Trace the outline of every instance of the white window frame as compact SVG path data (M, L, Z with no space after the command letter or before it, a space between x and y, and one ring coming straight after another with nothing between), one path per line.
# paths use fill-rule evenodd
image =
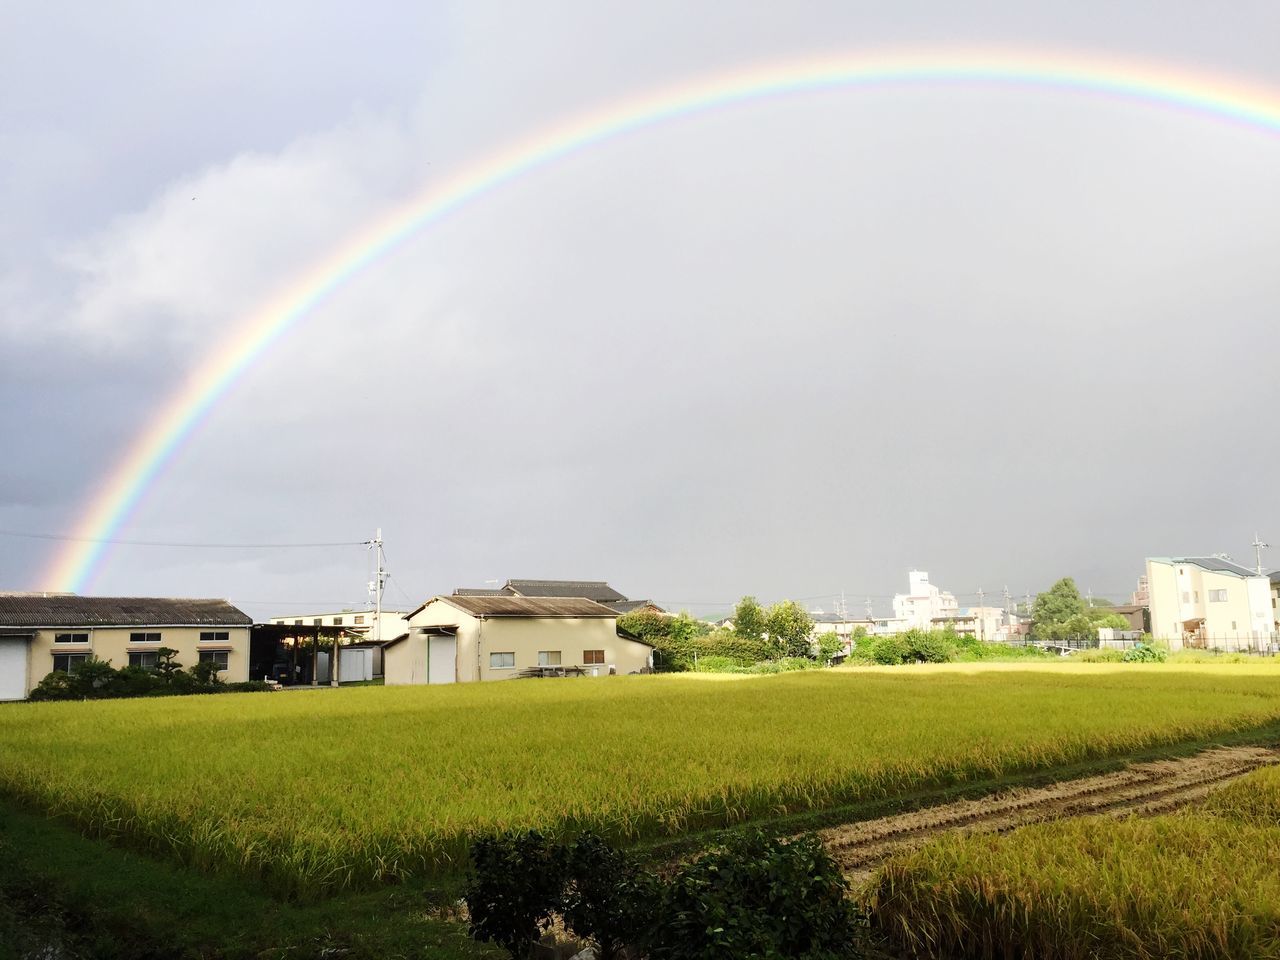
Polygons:
M128 655L129 666L136 666L145 670L154 671L158 663L158 653L155 651L130 651ZM151 658L151 664L144 663L144 658ZM138 662L133 662L136 657Z
M1208 591L1208 602L1228 602L1228 591L1224 588L1220 589L1212 589Z
M489 666L490 670L508 670L515 669L515 655L514 651L500 651L489 653ZM496 661L496 658L510 658L510 662Z
M558 650L538 651L538 666L562 666L562 651Z
M158 632L130 632L130 643L151 644L159 644L162 639L162 634Z
M55 643L75 644L89 644L89 633L69 632L66 633L55 633L54 640Z
M229 642L229 631L202 631L200 634L199 642L203 643L220 642Z

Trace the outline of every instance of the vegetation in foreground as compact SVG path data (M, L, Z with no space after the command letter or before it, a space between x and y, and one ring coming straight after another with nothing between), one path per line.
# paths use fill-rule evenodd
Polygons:
M1280 956L1280 770L1271 767L1249 775L1210 796L1203 805L1171 815L1147 819L1084 818L1025 827L1006 835L946 836L882 866L869 896L878 922L893 939L917 956L957 955L986 958L1032 956L1055 960L1152 960L1165 957L1273 959Z
M592 830L613 841L631 841L857 803L1094 760L1280 722L1277 671L1260 668L1007 664L802 672L761 678L629 677L418 688L359 688L309 698L277 694L11 705L0 709L0 793L71 819L84 829L194 866L257 878L279 894L302 897L398 882L422 874L459 871L474 835L534 827L556 836Z

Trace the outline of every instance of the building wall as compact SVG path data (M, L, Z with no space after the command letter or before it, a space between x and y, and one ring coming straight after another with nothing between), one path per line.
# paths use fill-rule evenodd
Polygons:
M129 652L153 652L161 646L177 650L176 661L186 668L198 662L199 650L230 647L227 670L221 673L221 678L229 683L248 680L249 627L243 626L167 627L163 626L131 626L127 627L62 627L36 630L29 649L27 691L31 689L53 670L54 653L89 654L118 668L129 665ZM88 643L60 643L55 641L56 634L88 634ZM133 643L130 638L132 633L160 633L161 641L152 643ZM227 632L227 642L201 643L200 634L209 632Z
M345 628L354 636L362 636L370 640L374 639L372 628L375 621L374 611L360 610L345 610L331 613L280 616L271 618L269 622L275 624L309 626L339 626ZM393 639L405 631L405 614L409 611L383 610L381 616L381 640L385 642Z
M1243 644L1268 642L1272 632L1270 584L1266 577L1246 577L1206 570L1194 564L1148 560L1147 580L1150 597L1151 628L1154 638L1168 641L1172 649L1180 649L1184 644L1185 624L1202 619L1206 642L1225 641ZM1215 601L1209 598L1219 591L1225 591L1225 599Z
M540 651L560 651L560 666L581 666L589 672L594 668L601 675L607 675L611 664L618 674L636 673L648 665L651 647L617 636L615 618L550 618L498 617L480 620L439 599L429 604L409 621L409 637L385 651L384 667L386 684L427 683L427 638L418 632L419 627L457 625L456 675L459 682L508 679L527 667L538 666ZM492 667L490 654L514 653L514 665L509 668ZM604 664L584 664L585 650L604 650Z

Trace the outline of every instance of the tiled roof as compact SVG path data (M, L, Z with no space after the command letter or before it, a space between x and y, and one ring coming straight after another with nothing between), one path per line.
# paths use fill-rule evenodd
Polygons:
M480 597L453 596L439 598L473 616L498 617L569 618L617 618L617 612L591 600L580 598L502 597Z
M513 596L512 592L505 588L471 588L459 587L453 591L453 596Z
M69 595L44 596L34 595L0 595L0 627L111 626L227 626L252 625L252 619L224 599L196 599L89 597Z
M543 580L525 580L513 579L507 581L505 589L522 597L585 598L598 602L607 603L629 599L603 581Z
M647 607L652 607L661 612L662 608L651 600L625 600L621 601L609 601L604 604L621 614L629 613Z

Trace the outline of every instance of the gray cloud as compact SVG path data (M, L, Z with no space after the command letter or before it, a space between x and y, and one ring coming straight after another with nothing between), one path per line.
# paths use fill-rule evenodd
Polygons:
M841 91L760 101L640 130L518 179L421 234L338 291L252 367L154 485L126 531L134 539L259 542L361 539L383 525L396 581L412 600L459 584L509 576L606 576L634 595L720 604L748 591L767 597L891 594L914 564L957 593L1033 590L1068 572L1103 594L1128 590L1146 554L1245 549L1276 514L1254 491L1278 459L1265 428L1274 401L1276 168L1280 138L1199 115L1056 90L956 85ZM742 6L731 21L685 6L540 5L536 11L470 4L414 23L392 7L373 11L384 32L322 12L305 42L290 45L291 17L264 22L237 8L193 45L174 22L90 23L58 42L59 14L30 11L0 126L14 146L0 179L23 197L0 245L1 437L24 452L2 474L0 528L65 532L119 450L240 317L368 219L504 141L610 99L734 65L885 44L1050 44L1243 73L1278 87L1271 8L1242 5L1231 22L1155 7L978 5L959 17L919 5ZM205 552L119 547L95 584L100 592L232 595L261 613L362 596L365 550ZM48 555L31 542L0 538L0 583L28 586ZM44 45L76 68L49 79L31 51Z

